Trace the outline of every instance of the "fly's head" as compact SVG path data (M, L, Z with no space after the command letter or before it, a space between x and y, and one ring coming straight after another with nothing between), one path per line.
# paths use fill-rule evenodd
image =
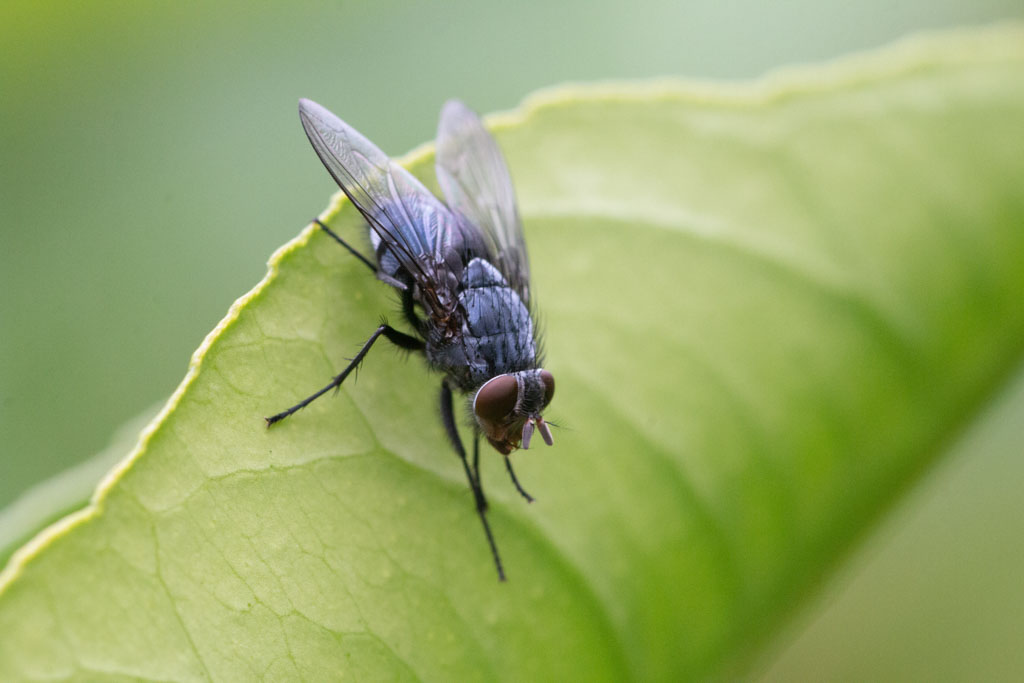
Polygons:
M508 455L516 448L528 449L534 430L538 431L547 445L552 445L553 441L548 424L543 420L541 413L551 401L555 386L552 374L546 369L522 371L499 375L489 380L480 387L473 400L473 408L476 421L492 446L504 455Z

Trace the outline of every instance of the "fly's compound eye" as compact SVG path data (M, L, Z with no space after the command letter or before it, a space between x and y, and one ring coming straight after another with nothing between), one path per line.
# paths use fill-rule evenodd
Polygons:
M546 407L551 401L553 397L555 389L555 382L552 373L546 370L540 370L540 378L545 386L545 390L543 402L543 406Z
M519 390L518 383L515 377L507 373L493 378L485 383L478 391L474 400L474 412L480 419L493 423L501 423L515 409Z

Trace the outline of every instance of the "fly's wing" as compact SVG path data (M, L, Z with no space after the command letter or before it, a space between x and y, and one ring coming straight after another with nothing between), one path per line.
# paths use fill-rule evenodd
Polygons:
M459 240L461 228L457 217L410 173L392 162L383 151L339 118L315 102L302 98L299 105L300 116L305 132L322 162L344 192L369 223L375 247L387 246L378 266L393 278L395 262L411 276L422 294L423 303L433 314L443 315L452 309L452 294L447 269L451 267L453 242Z
M451 99L443 108L437 136L436 173L448 205L463 215L480 230L487 244L495 265L524 302L529 305L529 267L524 237L510 174L499 147L476 114L460 101Z

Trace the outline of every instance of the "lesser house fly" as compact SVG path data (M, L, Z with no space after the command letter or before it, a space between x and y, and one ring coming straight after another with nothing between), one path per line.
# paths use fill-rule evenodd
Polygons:
M319 104L303 99L298 108L305 132L324 165L367 222L376 262L365 257L318 220L317 225L401 294L402 312L413 334L380 323L345 369L322 389L288 409L266 419L269 426L284 419L344 382L381 336L403 349L423 353L429 366L443 375L440 393L441 418L450 442L463 465L500 579L506 578L486 514L487 504L480 479L479 444L481 433L502 456L513 485L528 502L533 500L517 481L509 456L516 448L528 448L535 430L549 446L553 437L541 414L552 399L555 387L552 374L542 368L537 331L532 317L528 258L510 175L499 148L478 117L461 102L449 101L442 109L437 138L436 173L446 201L440 201L409 172L392 162L379 148ZM473 417L473 458L470 464L457 429L452 399L455 391L464 395Z

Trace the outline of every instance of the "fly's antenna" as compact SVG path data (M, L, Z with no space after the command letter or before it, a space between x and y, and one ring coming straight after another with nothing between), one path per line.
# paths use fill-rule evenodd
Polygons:
M533 420L531 419L524 424L522 433L521 444L521 448L525 450L529 448L530 443L535 426Z
M553 438L547 423L541 418L537 418L537 427L545 443L549 446L553 445Z
M545 443L549 446L553 445L553 438L547 423L540 417L528 419L523 428L521 442L521 448L525 450L528 449L535 429L540 432L541 436Z

